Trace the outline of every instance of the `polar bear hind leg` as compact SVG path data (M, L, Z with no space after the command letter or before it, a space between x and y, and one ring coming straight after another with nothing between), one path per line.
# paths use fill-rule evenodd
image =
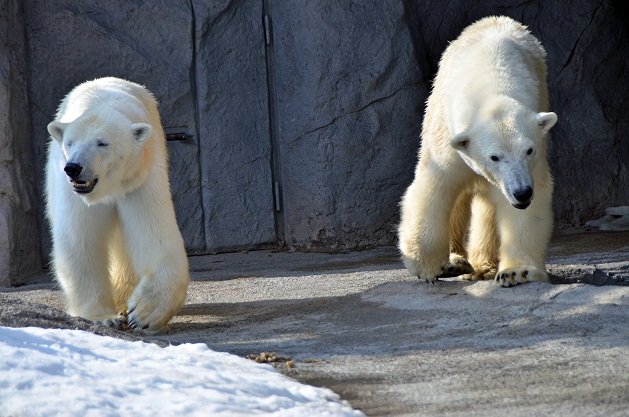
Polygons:
M471 204L472 194L468 192L463 192L456 201L450 217L450 253L448 262L442 269L442 273L437 277L453 277L473 273L474 269L468 261L467 242L468 231L470 226Z
M473 272L465 275L462 278L469 280L482 280L493 279L497 269L498 261L497 257L499 244L495 219L496 213L494 205L488 198L486 193L487 185L480 182L476 188L478 190L474 196L472 203L472 218L470 224L468 247L469 261L473 268Z

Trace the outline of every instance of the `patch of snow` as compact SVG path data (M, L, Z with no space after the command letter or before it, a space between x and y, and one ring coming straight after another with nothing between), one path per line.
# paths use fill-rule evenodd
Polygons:
M126 341L76 330L0 327L0 415L25 417L68 416L94 417L149 416L275 416L279 417L326 416L365 416L362 412L353 409L331 390L305 385L284 376L269 365L262 365L234 355L212 351L205 344L185 344L163 348L149 343Z

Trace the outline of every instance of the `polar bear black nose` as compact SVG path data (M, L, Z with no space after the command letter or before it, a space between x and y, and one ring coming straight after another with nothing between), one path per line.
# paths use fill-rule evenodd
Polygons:
M533 190L532 187L527 187L514 191L513 195L517 201L522 202L526 202L530 201L533 194Z
M65 165L64 170L68 176L72 179L73 179L77 178L80 174L82 170L82 166L78 164L70 162Z

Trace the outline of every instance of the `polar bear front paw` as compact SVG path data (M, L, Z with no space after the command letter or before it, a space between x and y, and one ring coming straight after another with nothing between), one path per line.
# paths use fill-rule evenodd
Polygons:
M409 256L403 255L402 259L406 268L411 275L416 277L421 280L424 280L428 283L433 283L438 280L443 268L443 266L447 262L422 262Z
M132 304L128 312L128 326L132 329L154 331L160 330L172 316L169 310L165 311L155 303L146 303L141 302Z
M485 265L483 266L477 267L470 273L461 276L462 279L473 281L491 280L495 278L496 274L496 265Z
M445 277L456 277L462 275L469 274L474 272L474 270L470 263L461 255L453 253L451 253L449 261L442 269L442 273L438 275L438 278Z
M111 317L101 320L101 323L107 326L120 330L127 330L129 327L126 312L120 312L115 316Z
M144 280L136 288L129 299L128 321L129 327L133 329L153 331L159 330L166 326L167 322L180 310L185 301L187 286L187 281L174 282L167 286L161 286L150 280Z
M547 281L546 273L535 267L519 267L517 268L509 268L501 270L496 274L494 281L499 285L505 287L509 287L533 281Z
M166 321L163 317L163 313L156 310L156 305L149 305L141 303L137 303L131 307L128 312L128 327L132 329L155 331L160 329L164 326Z

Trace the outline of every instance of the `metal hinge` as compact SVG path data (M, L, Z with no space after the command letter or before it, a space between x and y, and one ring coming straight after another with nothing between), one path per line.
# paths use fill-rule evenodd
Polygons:
M168 141L185 141L194 136L188 133L187 132L185 127L168 127L163 129L167 140Z
M275 181L277 182L274 182L274 190L275 210L278 212L282 211L281 210L280 189L280 187L279 182Z
M270 46L272 38L271 27L271 23L270 16L266 15L264 15L263 24L264 24L265 38L266 44Z

